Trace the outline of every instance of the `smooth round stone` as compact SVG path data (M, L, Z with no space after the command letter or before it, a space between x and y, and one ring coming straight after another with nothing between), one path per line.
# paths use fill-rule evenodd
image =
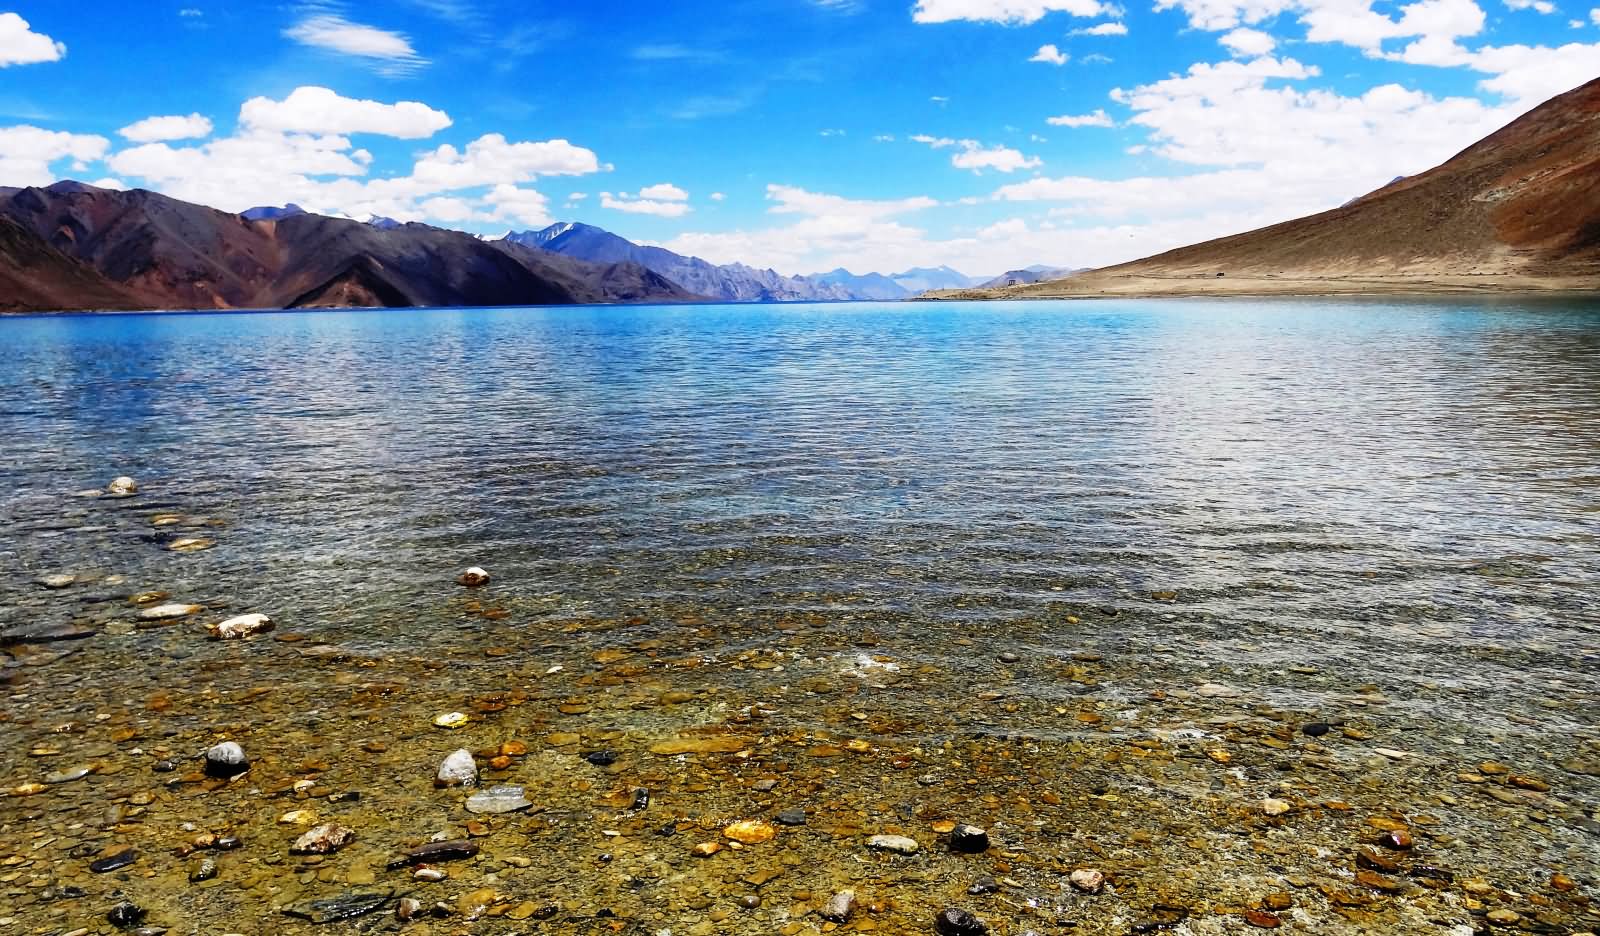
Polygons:
M486 584L491 580L488 572L479 567L471 567L466 570L458 577L457 582L464 587L479 587Z
M467 725L470 719L467 715L459 712L449 712L437 716L432 720L435 726L451 730L458 729Z
M478 778L478 768L472 754L463 748L454 752L443 761L438 769L435 781L437 786L445 787L460 786L474 786Z
M908 837L893 835L874 835L866 841L867 848L907 855L916 853L919 848L918 842Z
M47 589L58 590L68 588L77 581L77 576L70 574L53 574L41 577L37 580L38 584Z
M1292 808L1291 804L1284 800L1273 798L1267 798L1262 801L1261 806L1262 811L1267 815L1272 816L1279 816L1289 812Z
M1074 888L1085 894L1098 894L1105 884L1105 877L1102 872L1092 869L1079 869L1073 871L1069 877L1070 882Z
M203 610L202 606L195 604L167 603L144 609L139 612L139 617L144 620L170 620L188 616L198 613Z
M45 783L54 785L71 782L82 779L92 772L91 768L84 766L53 772L44 778Z
M114 496L130 496L137 493L139 489L137 482L133 478L126 476L118 476L107 485L106 492Z
M1302 727L1302 733L1310 737L1323 737L1330 733L1332 727L1325 723L1310 723Z
M212 635L222 640L241 639L272 631L275 625L268 615L260 613L254 613L233 617L211 627Z
M231 779L248 771L250 763L241 746L235 742L229 741L214 746L207 751L205 757L205 773L209 776L222 779Z
M471 813L494 815L518 812L529 808L534 804L526 798L524 788L516 786L501 786L490 788L473 795L466 802L466 809Z
M941 911L935 919L935 930L942 936L985 936L989 931L987 926L971 912L961 908L948 908Z
M778 824L792 827L806 825L808 818L806 811L800 808L790 808L777 813L774 818Z

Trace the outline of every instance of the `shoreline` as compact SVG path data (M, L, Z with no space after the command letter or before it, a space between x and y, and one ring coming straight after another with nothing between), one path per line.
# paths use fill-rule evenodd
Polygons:
M1473 296L1543 296L1569 298L1600 294L1600 279L1574 276L1553 277L1495 274L1342 278L1330 277L1223 276L1215 274L1125 274L1087 273L1062 280L996 289L972 289L931 292L918 297L914 301L1004 301L1050 299L1143 298L1275 298L1404 297L1427 298Z

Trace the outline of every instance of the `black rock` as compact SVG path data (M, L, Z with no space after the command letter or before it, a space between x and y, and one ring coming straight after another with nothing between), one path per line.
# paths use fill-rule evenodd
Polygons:
M108 873L129 866L138 860L140 854L135 850L130 848L111 856L92 862L89 866L89 870L94 873Z
M985 895L991 895L999 892L1001 887L997 880L992 877L985 876L978 879L967 889L967 893L974 896Z
M329 796L329 803L339 803L358 802L361 798L361 793L357 791L344 791Z
M603 767L607 767L615 764L618 759L617 752L610 750L602 750L589 753L584 758L587 762L595 766Z
M287 915L307 920L315 924L322 924L351 919L373 912L386 904L393 894L393 889L385 888L372 891L355 891L330 898L310 901L285 908L283 912Z
M27 644L80 640L95 636L98 632L90 627L67 623L55 624L32 624L0 629L0 647Z
M230 851L239 849L243 845L242 840L235 836L223 836L218 838L213 842L211 847L216 850L223 851Z
M465 840L455 840L427 844L411 850L403 856L390 861L388 867L392 869L406 866L438 862L468 859L477 855L480 851L478 844Z
M124 901L118 904L108 912L107 919L110 923L120 929L130 929L141 925L147 917L147 911L133 903Z
M1331 730L1331 726L1325 723L1316 722L1304 725L1301 730L1304 735L1311 737L1321 737L1329 734Z
M977 854L985 851L991 846L986 830L972 825L960 824L951 831L949 839L949 847L953 851L971 854Z
M172 760L162 760L155 763L152 767L152 772L163 773L169 773L177 771L177 766Z
M791 808L779 812L775 817L776 822L785 826L802 826L806 824L808 817L805 809Z
M650 793L648 789L642 787L633 789L633 799L629 810L636 811L643 810L648 808L650 804Z
M935 930L942 936L986 936L989 931L985 924L969 911L957 908L946 908L935 917Z

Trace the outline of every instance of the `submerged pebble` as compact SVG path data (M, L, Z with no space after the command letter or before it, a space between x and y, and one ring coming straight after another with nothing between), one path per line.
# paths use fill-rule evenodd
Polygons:
M495 786L487 789L473 795L466 800L465 808L471 813L493 815L517 812L531 808L532 802L526 797L524 788L519 786Z
M272 631L276 625L268 615L260 613L253 613L230 618L209 628L212 634L216 639L228 640L242 639Z
M241 746L237 742L227 741L218 744L207 750L205 757L205 772L207 776L220 779L232 779L248 771L250 767L250 762Z
M935 931L942 936L986 936L990 930L978 917L968 910L957 908L948 908L939 912L935 919Z
M440 787L471 786L476 784L478 777L478 768L472 753L464 749L459 749L447 757L438 768L435 779L435 785Z
M913 839L905 836L893 835L875 835L868 838L866 845L870 849L906 855L914 854L919 848L919 844Z

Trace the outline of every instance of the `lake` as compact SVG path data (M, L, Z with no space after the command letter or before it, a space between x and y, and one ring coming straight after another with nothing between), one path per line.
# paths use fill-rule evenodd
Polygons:
M0 320L0 691L0 894L0 919L42 934L96 926L124 899L176 933L255 932L258 920L335 896L387 915L402 897L447 905L420 932L822 933L828 899L855 891L848 928L931 933L942 909L968 909L997 933L1225 931L1274 921L1316 932L1471 932L1485 921L1574 933L1600 924L1585 897L1600 868L1600 301L1487 299L1458 301L1322 300L622 307L29 317ZM475 753L484 786L522 785L531 807L476 815L433 772L458 747ZM469 839L479 853L428 884L388 860L438 837ZM243 745L252 770L232 783L204 776L202 752L223 739ZM328 855L290 855L296 836L325 821L353 829L356 841ZM247 641L209 641L205 625L259 611L277 628ZM973 855L949 848L953 821L986 826L991 846ZM138 479L136 497L90 496L120 475ZM139 859L106 875L87 866L132 848ZM877 849L872 835L910 836L915 855ZM455 584L469 565L492 575L480 589ZM199 607L159 621L144 612L171 603ZM204 836L238 836L243 847L217 852ZM208 857L216 878L189 880Z

